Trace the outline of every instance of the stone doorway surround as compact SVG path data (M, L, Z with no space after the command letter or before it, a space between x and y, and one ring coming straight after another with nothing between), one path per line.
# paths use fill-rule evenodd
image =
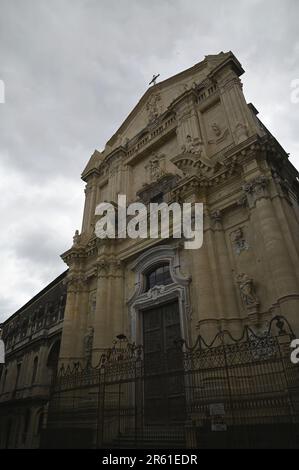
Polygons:
M135 288L127 303L129 312L129 319L131 340L137 344L142 344L143 340L142 335L142 311L166 303L174 301L178 301L181 331L183 338L188 342L191 338L191 325L192 309L190 299L189 285L191 281L191 276L187 276L182 273L180 269L180 247L177 243L175 246L167 245L159 245L151 248L141 254L129 267L136 274ZM171 277L173 282L167 285L157 285L146 291L145 278L146 272L158 265L168 263Z

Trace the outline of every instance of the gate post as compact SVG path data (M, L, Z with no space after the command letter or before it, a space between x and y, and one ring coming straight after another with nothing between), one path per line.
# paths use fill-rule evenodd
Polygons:
M189 449L194 449L198 448L197 439L196 427L194 423L193 423L192 420L188 421L187 421L185 425L185 438L186 448Z
M104 421L105 399L105 366L101 366L99 369L99 374L98 381L99 379L98 397L98 401L97 424L96 448L102 448L103 444L104 436L103 437L104 429Z

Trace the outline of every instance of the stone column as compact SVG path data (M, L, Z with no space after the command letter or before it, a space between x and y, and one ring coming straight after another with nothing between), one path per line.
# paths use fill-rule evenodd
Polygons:
M85 190L85 201L83 219L82 228L82 232L91 232L93 228L92 224L94 220L95 211L97 194L97 179L96 175L92 175L88 181Z
M219 89L220 87L221 98L230 126L236 145L242 142L252 135L256 133L260 132L255 123L247 104L242 91L242 85L240 80L236 73L229 69L226 69L218 79Z
M273 207L277 215L278 220L287 245L287 248L297 275L297 279L299 280L299 225L298 221L294 212L294 207L289 196L289 188L287 182L283 180L276 174L274 177L274 193L272 201L273 203Z
M233 278L233 272L228 252L228 248L226 243L225 234L222 223L222 216L221 211L217 210L210 214L213 226L215 247L218 270L219 289L222 302L221 300L222 305L221 318L239 318L240 314L236 297L236 290Z
M212 264L209 257L208 234L207 225L209 222L207 212L204 215L204 227L203 244L200 249L192 251L191 255L193 286L197 300L197 316L196 320L201 322L203 320L217 318L218 314L216 302L215 287L211 269Z
M86 333L87 327L93 325L87 325L88 311L88 299L89 297L88 284L85 282L79 286L79 290L77 292L77 299L78 323L76 333L76 338L73 339L76 345L76 356L81 359L83 365L85 360L84 341L84 337Z
M298 285L296 276L282 232L280 225L267 189L269 181L266 177L261 175L249 181L243 186L251 212L251 218L256 226L258 226L261 234L268 264L272 275L272 297L274 303L286 296L299 293ZM269 279L265 280L269 285Z
M113 341L118 334L124 334L125 330L124 319L123 312L124 314L124 289L123 280L124 282L122 263L117 259L115 258L110 261L109 272L109 289L108 304L110 308L109 323L110 340Z
M81 231L83 232L87 231L88 225L88 217L90 202L90 197L91 193L90 189L90 185L87 184L84 190L85 196L84 210L83 215L82 226Z
M107 336L108 328L108 319L110 312L110 307L107 300L108 288L108 284L109 264L107 258L103 257L97 261L97 282L96 305L94 324L93 354L93 363L96 364L105 348L112 346L110 340Z
M78 308L80 295L79 290L80 283L83 281L82 276L70 273L66 278L67 286L67 296L64 317L63 333L62 336L59 362L66 364L70 362L78 360L76 348L77 331L80 319L80 313Z

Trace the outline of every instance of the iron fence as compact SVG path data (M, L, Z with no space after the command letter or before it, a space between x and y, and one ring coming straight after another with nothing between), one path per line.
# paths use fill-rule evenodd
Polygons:
M242 336L236 339L227 331L220 331L209 344L200 334L192 348L179 338L170 353L163 353L149 361L142 347L129 343L126 337L120 335L111 348L104 354L96 368L89 364L85 367L78 363L61 368L53 384L48 420L48 427L43 443L45 447L136 447L216 448L299 447L299 368L290 362L290 343L294 336L286 319L279 316L271 320L267 332L258 335L251 327L245 327Z

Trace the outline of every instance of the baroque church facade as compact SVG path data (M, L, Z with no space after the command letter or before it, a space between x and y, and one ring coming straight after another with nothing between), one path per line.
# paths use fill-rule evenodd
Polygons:
M144 436L143 444L157 445L154 435L169 448L170 444L194 447L215 438L202 429L227 430L240 419L234 435L240 435L242 422L258 425L267 407L267 427L278 413L284 425L289 425L290 413L298 424L299 408L299 383L291 369L293 391L282 397L276 389L279 377L290 365L275 362L287 327L293 337L299 335L299 208L298 173L288 159L288 155L259 119L255 107L245 101L240 76L245 72L232 52L210 55L194 66L149 88L102 151L95 150L82 174L82 179L86 182L84 211L81 232L76 231L71 248L61 255L68 268L64 281L66 297L59 355L59 378L54 387L48 411L48 423L43 445L49 447L57 445L81 447L122 446L126 435L130 446L136 445L136 435ZM148 207L152 203L204 203L203 244L200 249L189 250L184 247L184 239L123 238L99 239L95 234L97 204L107 201L116 207L118 195L126 195L127 203L141 202ZM235 344L230 345L223 364L224 331L232 344L236 338L248 339L237 351L247 351L236 367ZM253 421L252 411L242 414L235 408L246 410L254 406L246 402L250 392L257 411ZM184 350L188 372L174 346L179 342L186 346ZM279 410L265 401L265 394L279 396ZM266 337L275 320L279 331L279 340ZM268 428L254 428L255 436L268 434ZM186 352L199 348L192 361ZM134 381L128 371L134 361ZM258 358L266 369L259 369ZM246 382L246 392L239 385ZM292 414L287 408L292 400ZM229 379L224 383L223 370ZM232 367L227 370L227 357ZM239 377L235 371L242 366Z
M209 56L193 67L149 88L118 130L106 144L104 151L94 151L81 177L86 182L84 215L81 234L76 233L73 246L61 256L68 266L68 292L60 357L60 362L87 361L90 353L93 365L117 335L123 334L136 343L143 343L143 312L169 302L176 303L180 335L191 344L199 331L211 338L220 329L228 329L237 334L248 324L261 329L273 316L284 313L294 328L298 330L299 292L298 234L298 187L297 172L288 160L288 155L258 119L254 106L246 104L240 79L243 69L234 55L230 52ZM204 225L203 246L197 250L186 250L178 240L129 239L101 240L96 238L94 231L96 221L95 208L100 202L107 201L116 204L118 194L126 194L128 203L139 201L147 205L152 202L201 202L204 206ZM163 268L166 281L163 286Z

